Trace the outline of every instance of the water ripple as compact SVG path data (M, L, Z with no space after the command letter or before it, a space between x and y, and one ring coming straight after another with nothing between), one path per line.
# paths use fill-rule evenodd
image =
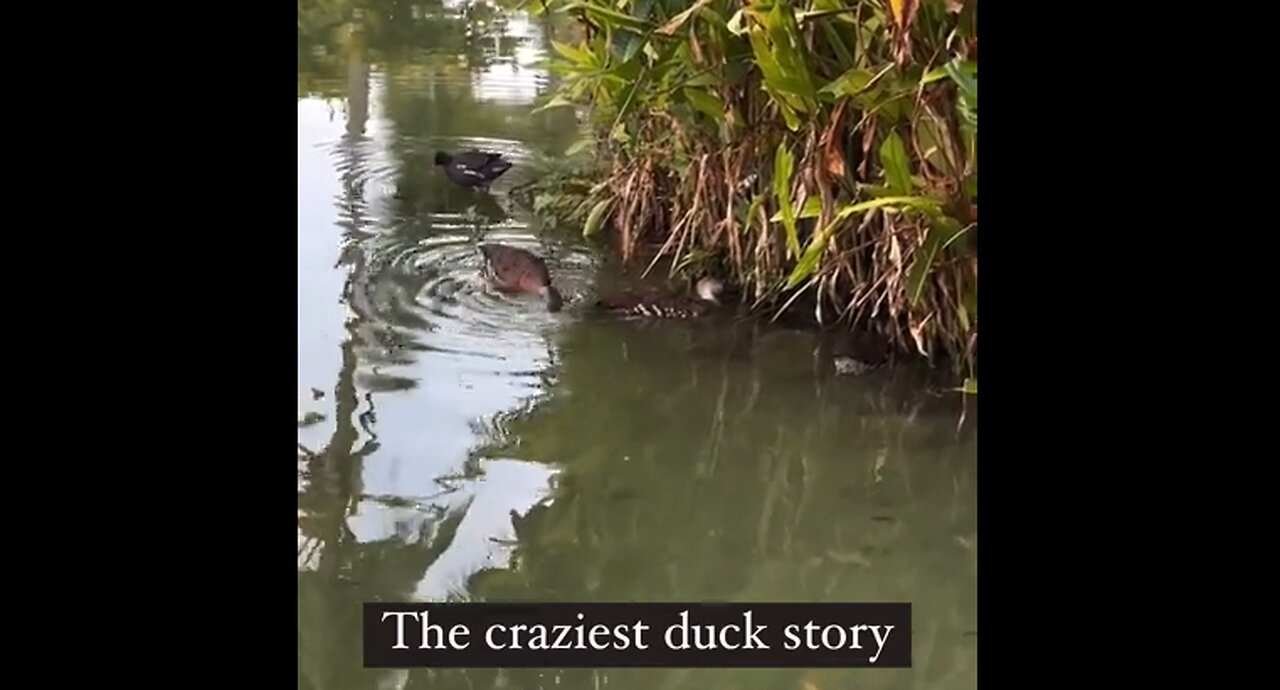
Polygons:
M460 149L473 147L500 152L518 164L531 156L518 140L475 137L450 138L399 136L394 147L370 137L348 137L327 144L344 187L337 206L349 240L342 261L351 265L347 302L355 317L362 384L381 392L412 389L420 375L412 370L421 356L430 356L448 367L465 389L472 377L497 377L517 389L542 389L552 359L547 338L561 315L549 313L538 296L502 294L482 278L481 242L499 242L523 247L546 257L562 292L570 303L586 288L593 262L586 250L558 247L540 239L523 218L509 218L495 197L477 197L464 211L440 207L441 201L424 200L426 208L396 209L401 166L389 151L396 150L402 156L427 158L436 148Z

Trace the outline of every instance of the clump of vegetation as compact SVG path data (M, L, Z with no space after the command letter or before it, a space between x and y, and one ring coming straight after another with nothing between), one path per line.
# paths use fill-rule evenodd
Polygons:
M570 152L592 162L575 176L563 172L532 193L541 209L582 224L588 236L605 229L625 262L666 257L677 270L714 266L743 287L758 309L811 309L820 322L839 321L876 330L901 351L945 358L975 376L977 324L976 167L977 99L975 0L534 0L532 12L570 12L585 27L580 41L554 41L549 67L561 77L557 92L543 107L588 106L590 135Z

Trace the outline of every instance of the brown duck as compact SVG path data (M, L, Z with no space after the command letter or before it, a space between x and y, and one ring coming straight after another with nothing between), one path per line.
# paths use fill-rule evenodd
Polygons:
M548 311L555 312L562 308L563 300L558 290L553 286L549 272L543 259L523 249L500 244L489 243L478 246L485 263L485 276L495 287L504 292L538 294L546 300Z
M719 299L724 287L720 280L708 276L700 279L696 285L695 296L662 294L649 291L641 292L626 292L603 298L596 302L597 309L610 313L633 317L680 319L696 318L704 315L720 305Z

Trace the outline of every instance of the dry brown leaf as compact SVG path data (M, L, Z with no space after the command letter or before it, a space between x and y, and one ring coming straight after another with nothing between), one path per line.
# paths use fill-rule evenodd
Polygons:
M867 178L869 162L871 158L870 153L874 142L876 127L876 120L869 121L863 130L862 152L861 161L858 167L858 174L860 178L864 180Z
M696 4L672 18L669 22L656 30L655 33L669 36L679 29L691 16L710 3L712 0L699 0Z
M894 21L897 26L902 29L909 28L917 13L919 4L918 0L891 0L889 2Z
M693 54L695 64L700 66L705 64L705 61L702 49L695 33L691 31L689 34L690 48Z
M921 323L911 325L909 331L916 346L918 352L923 356L928 357L929 355L925 342L923 333L925 327L935 314L935 312L931 312Z
M894 34L892 53L895 61L899 66L906 64L911 59L912 49L909 30L916 16L919 5L918 0L890 0L891 13L897 28Z
M845 105L847 101L842 100L833 116L831 123L821 137L821 144L826 171L832 178L841 179L846 175L846 161L840 143L843 138L837 138L836 134L843 122Z

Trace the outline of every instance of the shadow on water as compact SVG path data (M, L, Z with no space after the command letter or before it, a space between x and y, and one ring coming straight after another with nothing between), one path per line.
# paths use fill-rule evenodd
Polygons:
M813 336L743 324L634 324L584 317L573 305L594 291L599 258L574 238L541 231L506 196L525 176L534 151L561 152L578 137L573 113L563 109L529 115L548 79L533 66L547 45L547 32L568 30L483 6L430 2L299 0L299 439L298 664L300 689L415 688L968 688L976 686L976 461L973 417L958 431L959 401L925 395L909 373L845 380L813 360ZM915 669L899 671L498 670L378 671L361 669L361 603L382 600L704 600L907 600L915 604ZM480 238L526 245L547 255L571 306L551 315L536 300L498 296L478 278ZM487 196L450 187L430 164L434 150L469 146L501 150L518 164Z

